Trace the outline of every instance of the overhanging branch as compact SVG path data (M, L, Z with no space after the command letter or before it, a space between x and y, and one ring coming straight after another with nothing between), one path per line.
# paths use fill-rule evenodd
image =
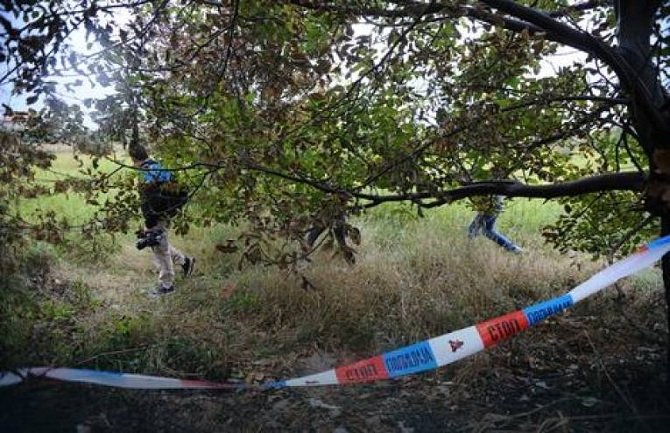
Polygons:
M577 196L592 193L610 191L642 191L644 187L646 176L639 172L622 172L597 175L561 183L542 185L529 185L518 182L500 181L492 181L475 183L441 193L435 201L425 205L425 207L432 207L478 195L501 195L509 197L518 197L551 199L561 197Z
M607 6L609 2L608 0L591 0L581 3L564 7L557 11L551 12L548 14L553 17L559 17L571 14L571 13L589 11L594 9L598 7Z
M601 174L561 183L540 185L530 185L515 181L498 180L472 183L451 190L382 195L365 193L310 179L305 176L287 173L257 164L248 162L244 164L245 168L294 182L308 185L318 190L326 193L343 195L370 202L362 207L370 208L383 203L408 201L418 203L423 207L430 208L475 196L488 195L500 195L508 197L520 197L549 199L582 195L592 193L610 191L642 191L647 177L641 172L625 172ZM434 200L429 203L419 203L423 200Z

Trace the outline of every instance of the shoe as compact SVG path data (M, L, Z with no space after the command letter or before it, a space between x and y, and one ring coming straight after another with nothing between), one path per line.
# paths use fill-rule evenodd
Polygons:
M517 254L523 254L524 250L520 247L519 246L515 246L511 249L510 250L511 252Z
M184 264L182 264L183 276L187 277L191 275L195 264L195 258L193 257L186 257L185 260Z
M174 285L166 286L162 285L164 284L159 284L156 288L149 293L151 297L158 297L160 296L169 294L174 293L175 289Z

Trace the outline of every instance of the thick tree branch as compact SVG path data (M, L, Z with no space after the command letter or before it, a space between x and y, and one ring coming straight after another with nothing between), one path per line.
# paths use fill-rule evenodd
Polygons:
M518 197L552 199L553 198L575 196L604 191L642 191L644 184L645 176L638 172L625 172L598 175L562 183L542 185L529 185L514 181L487 181L474 183L446 191L389 195L358 194L354 197L371 201L370 207L387 202L410 201L416 202L420 200L435 199L432 203L422 204L422 207L430 208L435 207L474 196L489 195L500 195L508 197Z
M426 205L425 207L435 207L450 202L477 195L500 195L511 197L541 198L546 199L575 196L606 191L643 191L646 176L638 172L622 172L620 173L610 173L592 176L572 181L543 185L529 185L518 182L498 181L480 182L471 184L442 193L439 199L432 203Z
M474 196L487 195L501 195L509 197L520 197L549 199L563 197L575 196L606 191L642 191L647 177L641 172L627 172L602 174L571 181L553 184L539 185L529 185L514 181L486 181L473 183L446 191L437 191L382 195L366 193L339 187L334 185L310 179L300 175L286 173L254 163L248 162L243 165L248 169L260 172L298 183L306 184L320 191L331 194L338 194L371 202L363 207L373 207L383 203L391 202L410 201L415 202L434 199L433 202L420 205L427 208L435 207Z
M642 102L642 106L654 126L661 129L665 124L664 118L654 104L654 94L638 76L638 72L613 48L587 33L570 27L554 19L546 13L519 4L510 0L480 0L484 3L514 17L525 21L546 31L549 39L568 45L588 53L603 61L613 69L619 78L623 87L630 93L636 96L636 100Z
M567 15L576 12L582 12L591 10L602 6L606 6L610 4L610 0L590 0L583 3L576 4L571 6L567 6L557 11L551 12L548 14L552 17L559 17Z
M439 4L435 2L428 3L408 2L408 6L392 9L382 7L355 5L347 4L341 1L324 1L302 0L284 0L284 2L303 8L316 11L342 13L348 15L352 14L378 17L383 18L398 18L419 17L425 14L433 14L446 10L449 6Z

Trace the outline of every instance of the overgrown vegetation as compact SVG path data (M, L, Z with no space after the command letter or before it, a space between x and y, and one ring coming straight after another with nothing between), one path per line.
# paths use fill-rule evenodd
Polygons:
M463 204L433 210L420 217L411 205L391 204L371 210L350 221L363 233L356 266L349 265L336 249L313 252L301 273L312 284L306 287L299 274L276 267L238 267L239 255L222 253L215 247L237 237L246 227L221 224L192 228L186 237L174 237L175 245L198 258L197 272L190 279L178 281L178 293L156 300L145 295L154 280L150 252L135 250L133 234L95 238L75 227L68 232L65 244L53 245L40 241L29 242L17 258L17 272L3 282L0 303L0 370L39 365L65 366L215 380L239 380L252 383L303 374L305 366L317 359L317 371L470 325L567 291L603 265L579 253L560 253L544 244L541 228L553 221L562 208L528 200L511 200L499 221L499 229L525 247L524 256L511 255L486 239L467 240L466 229L475 213ZM435 389L435 383L453 383L450 405L477 408L471 388L483 390L508 386L528 375L543 384L558 371L582 386L564 411L585 410L587 414L607 409L612 374L620 384L657 375L661 367L659 343L662 339L660 273L652 269L591 300L498 348L416 379L428 388L414 391L428 397ZM91 210L80 194L47 195L20 202L23 215L29 219L31 211L60 208L65 216L76 218ZM68 151L53 161L52 172L37 172L35 177L75 175L78 169ZM474 419L469 412L465 417L472 429L513 425L522 430L535 424L521 425L512 417ZM150 400L131 393L122 398L144 408ZM97 397L105 412L121 403L108 397ZM550 412L539 412L536 423L559 423ZM205 410L202 422L211 430L212 417L224 416ZM639 364L620 370L622 359L636 359ZM90 254L92 245L103 254ZM283 413L265 409L281 419ZM535 394L535 403L546 400Z
M149 299L142 290L153 282L150 254L134 250L132 234L100 239L97 247L107 253L96 256L88 254L91 239L73 230L65 248L33 243L23 259L23 280L2 290L3 365L6 369L23 365L80 365L104 369L175 374L217 378L249 372L251 362L263 358L283 367L272 371L275 375L290 369L293 360L314 350L356 356L378 352L469 325L561 293L584 278L597 265L584 265L586 257L560 255L543 246L540 231L561 210L526 200L511 202L499 223L501 229L526 247L529 253L520 257L507 254L488 240L468 241L465 229L474 213L463 205L432 211L420 219L409 205L390 205L365 213L355 220L363 235L356 266L349 266L336 250L313 253L302 274L311 284L306 286L297 274L276 268L249 267L238 271L237 256L218 252L216 247L244 230L219 224L192 229L188 236L175 240L179 247L198 257L198 273L193 279L180 282L178 294L168 299ZM42 197L22 205L25 211L57 206L79 216L87 205L76 194ZM53 165L64 170L70 157L63 154Z
M21 114L20 139L0 134L0 253L2 358L7 369L23 363L62 364L212 378L236 377L252 382L293 373L296 361L316 352L347 358L372 353L469 324L566 290L593 268L575 250L611 260L630 251L643 239L670 234L669 61L668 1L447 1L174 0L156 1L92 0L7 1L0 13L0 61L7 65L0 82L43 109ZM132 173L116 155L109 161L112 143L143 144L190 187L192 195L187 215L173 221L176 233L190 233L182 246L199 257L199 275L185 282L170 300L148 300L139 288L153 279L147 257L131 249L139 204ZM559 204L515 204L501 223L531 254L510 258L485 242L467 242L463 232L469 217L460 199L497 195L551 199ZM514 350L498 357L495 364L530 372L539 357L533 350L562 358L550 367L564 373L563 361L589 364L578 341L559 348L548 334L532 349L511 341ZM585 319L556 321L568 333L595 327L592 348L628 315L606 294L576 309ZM115 89L110 96L73 105L62 102L53 74L68 91L84 81L62 76L69 67L91 83ZM90 154L76 172L59 175L41 144L63 140ZM641 292L626 301L639 320L658 332L663 326L655 295ZM314 224L330 229L343 228L352 242L324 242L314 251L299 243ZM541 65L564 48L578 51L584 58L545 74ZM636 343L607 356L656 362L657 343L646 355L635 354ZM68 44L71 34L84 29L93 52L82 56ZM99 130L95 134L82 126L82 105L92 110ZM637 342L650 336L638 328L615 335ZM484 354L457 371L473 371L496 355ZM666 300L670 300L670 256L663 258ZM636 287L656 287L658 274L652 271ZM546 250L539 233L563 254Z

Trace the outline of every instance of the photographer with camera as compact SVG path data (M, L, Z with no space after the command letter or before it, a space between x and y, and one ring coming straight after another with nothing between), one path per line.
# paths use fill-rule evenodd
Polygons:
M143 146L135 144L129 147L129 154L135 167L141 170L139 186L142 212L145 222L145 228L137 232L138 240L136 246L140 250L150 246L160 270L158 287L151 294L157 296L174 292L175 265L181 266L184 277L191 275L196 258L186 256L170 244L168 238L168 228L170 219L178 213L188 199L188 191L177 183L172 172L163 168L159 163L149 157L147 151Z

